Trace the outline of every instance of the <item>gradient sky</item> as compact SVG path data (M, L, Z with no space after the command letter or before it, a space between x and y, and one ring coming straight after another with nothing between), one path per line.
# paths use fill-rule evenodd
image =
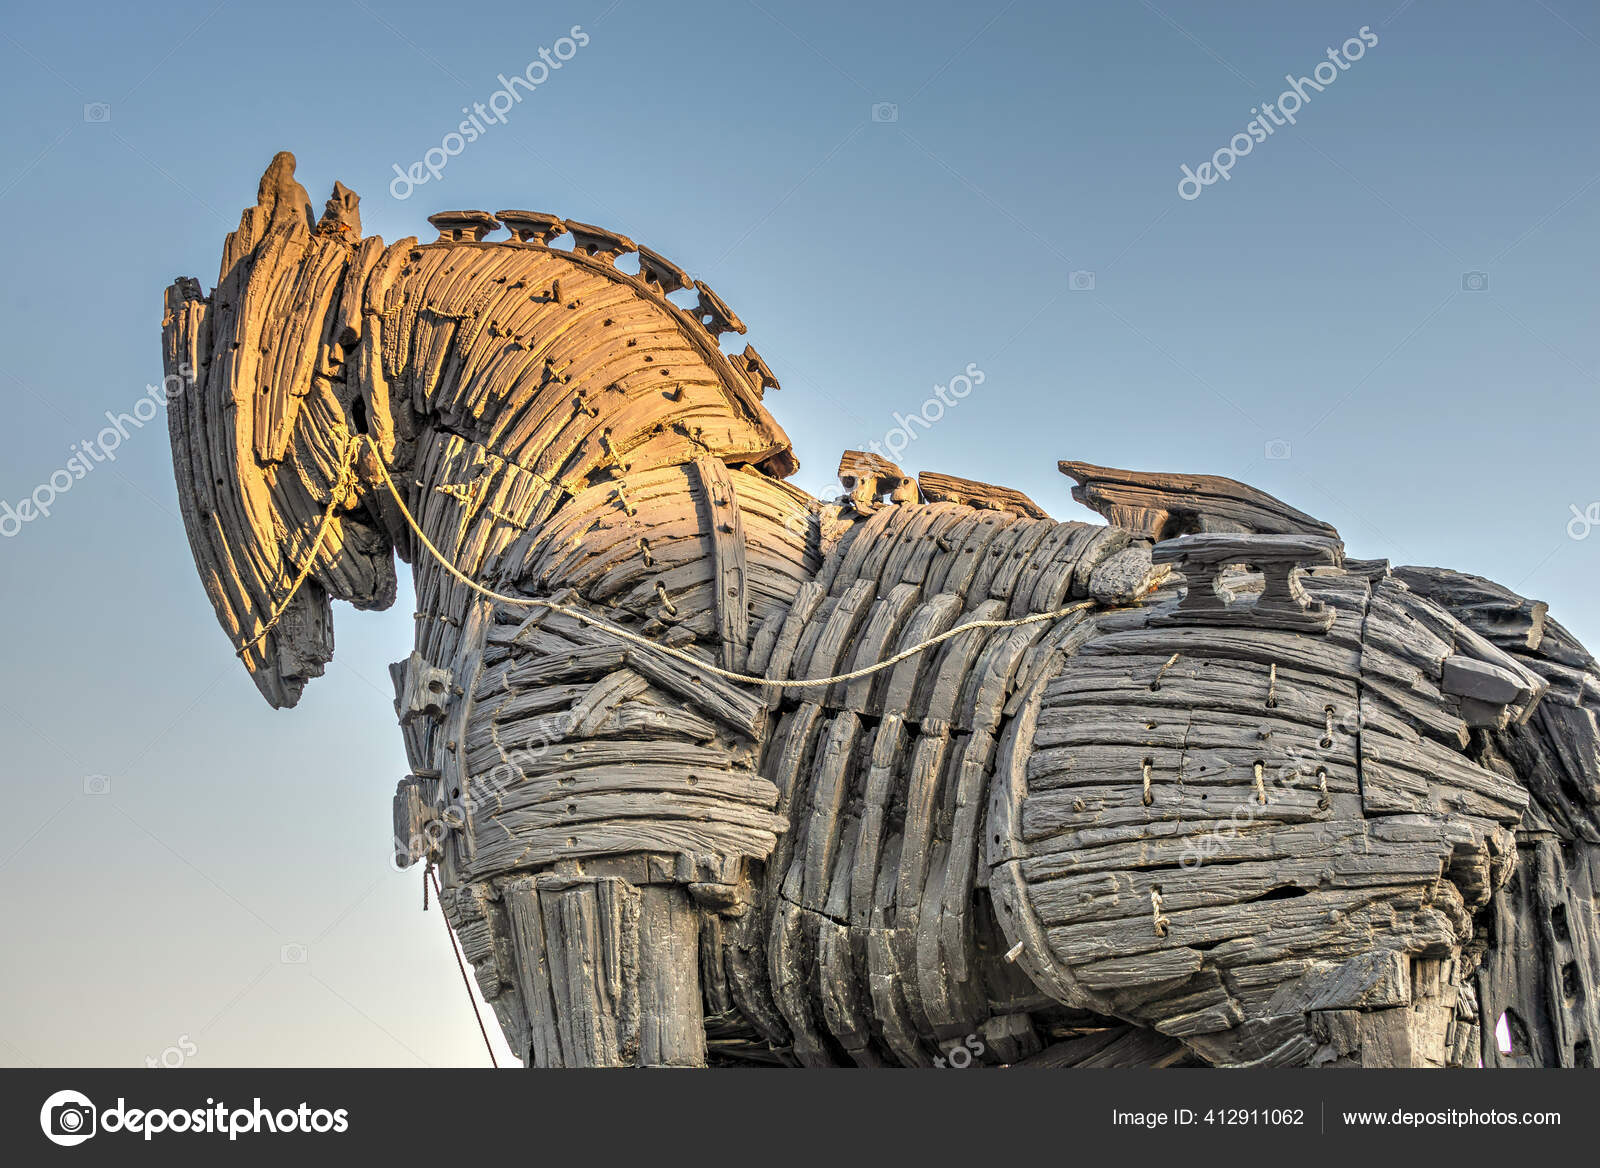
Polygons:
M432 236L424 217L438 209L531 207L622 230L708 281L737 311L785 388L767 400L795 442L805 488L828 489L841 449L877 441L971 363L985 381L904 452L903 465L1014 485L1061 518L1093 518L1071 501L1057 459L1239 477L1337 525L1354 555L1473 570L1540 599L1588 644L1600 646L1599 546L1571 510L1600 519L1596 333L1600 12L1575 0L926 4L585 1L464 9L429 3L174 1L14 6L0 35L1 213L10 225L0 338L0 499L15 505L158 379L161 291L179 274L214 283L221 247L274 151L292 149L318 208L336 178L360 193L367 234ZM480 1065L486 1061L437 912L421 913L419 876L387 868L391 795L406 769L385 665L410 651L409 598L384 615L337 609L338 656L294 712L270 711L234 660L194 575L175 500L164 422L153 422L0 547L0 736L9 812L0 842L0 1065L142 1065L148 1057L204 1065ZM388 193L394 165L410 165L575 23L591 38L560 70L404 202ZM1380 42L1195 201L1178 198L1180 165L1201 163L1362 25Z

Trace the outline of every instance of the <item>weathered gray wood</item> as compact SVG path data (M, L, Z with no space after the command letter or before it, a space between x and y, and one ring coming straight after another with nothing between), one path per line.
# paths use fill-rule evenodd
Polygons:
M949 475L923 471L916 479L923 498L929 502L954 502L985 509L1004 510L1035 519L1049 519L1048 514L1024 494L1011 489Z
M1175 612L1155 617L1156 621L1236 625L1324 632L1332 625L1335 616L1320 601L1309 599L1298 578L1304 568L1315 565L1338 565L1342 559L1342 545L1335 539L1302 535L1244 535L1188 534L1156 544L1152 552L1153 563L1174 565L1186 578L1189 584ZM1214 585L1215 576L1224 566L1242 562L1263 573L1263 589L1252 603L1235 605L1220 597Z
M434 821L433 806L436 796L437 780L408 776L398 784L394 800L394 859L399 866L408 867L427 858L433 850L429 845L429 827Z
M700 1021L701 1005L698 952L700 915L683 891L668 885L651 885L639 890L638 931L639 1064L644 1066L697 1067L706 1064L706 1038Z
M1484 578L1441 568L1406 566L1394 569L1394 576L1413 591L1442 605L1470 627L1502 647L1522 649L1538 649L1543 638L1548 605L1541 601L1528 600Z
M1231 532L1269 534L1304 534L1337 538L1339 534L1331 527L1258 490L1230 479L1206 475L1174 475L1118 470L1082 462L1063 461L1058 464L1060 471L1076 480L1073 497L1117 525L1157 541L1190 532Z

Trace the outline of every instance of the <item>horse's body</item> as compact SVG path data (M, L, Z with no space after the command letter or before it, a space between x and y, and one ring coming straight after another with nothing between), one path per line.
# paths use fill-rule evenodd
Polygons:
M761 398L776 382L754 350L725 356L718 336L744 327L703 284L687 311L669 297L691 282L673 265L621 236L527 212L438 215L439 242L362 240L353 196L339 187L319 224L281 154L228 246L215 293L181 280L168 295L166 361L197 372L171 414L177 478L195 557L218 615L269 702L290 706L332 655L330 598L381 608L395 598L394 550L414 565L417 639L394 679L412 771L395 799L399 858L439 865L447 913L514 1050L534 1065L694 1065L742 1058L805 1064L983 1062L1456 1065L1500 1059L1488 1030L1505 1009L1527 1060L1563 1066L1593 1062L1599 678L1591 658L1536 606L1468 576L1345 560L1332 528L1239 484L1063 465L1110 526L1054 522L1017 493L859 459L844 469L850 497L825 505L782 481L798 464ZM810 689L775 684L855 671L971 620L1010 621L1049 612L1053 619L966 631L883 671ZM601 621L773 685L745 685L611 635ZM478 589L445 572L388 494L380 457L426 538ZM364 434L353 487L335 498L342 456ZM558 601L564 611L494 600L481 591ZM502 223L516 239L483 242Z

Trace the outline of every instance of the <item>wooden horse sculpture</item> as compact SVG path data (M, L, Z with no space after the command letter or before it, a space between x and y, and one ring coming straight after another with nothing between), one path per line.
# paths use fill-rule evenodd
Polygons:
M395 554L413 566L416 644L392 673L411 770L396 794L396 860L438 867L445 911L512 1048L531 1065L1303 1065L1593 1064L1600 948L1594 905L1600 866L1600 668L1539 605L1471 575L1348 559L1332 527L1234 481L1061 464L1108 525L1055 521L1019 492L847 453L840 500L824 503L785 483L798 464L762 397L778 383L756 350L721 344L745 327L715 292L619 233L527 210L442 212L433 242L362 237L355 195L338 185L319 220L281 153L226 245L215 290L181 279L166 294L165 362L196 377L170 409L176 481L195 561L220 621L266 700L290 707L332 656L331 600L380 609L396 599ZM1507 1056L1492 1037L1502 1015L1514 1039Z

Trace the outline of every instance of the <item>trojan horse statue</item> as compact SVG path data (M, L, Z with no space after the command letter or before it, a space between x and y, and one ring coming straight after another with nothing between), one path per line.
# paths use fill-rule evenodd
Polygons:
M435 214L436 240L364 238L354 194L337 184L320 218L280 153L225 247L214 291L182 278L167 291L163 341L168 372L194 378L169 412L178 492L195 561L218 618L266 701L289 707L332 657L331 600L382 609L397 598L395 556L412 566L416 641L392 673L410 768L395 797L397 862L437 870L443 908L512 1049L531 1066L867 1065L1595 1065L1600 858L1600 666L1539 604L1470 574L1349 558L1331 526L1233 480L1060 464L1105 523L1056 522L1022 493L847 452L838 500L820 501L784 481L799 465L763 398L779 384L724 301L669 260L615 232L525 209Z

